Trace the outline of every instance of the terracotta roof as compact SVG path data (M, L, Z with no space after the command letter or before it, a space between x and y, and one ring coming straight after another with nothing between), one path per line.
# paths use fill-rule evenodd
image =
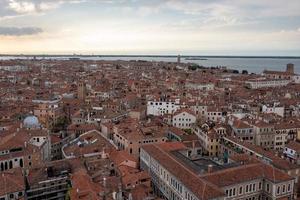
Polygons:
M298 153L300 153L300 143L295 141L290 141L286 146L286 147L296 151Z
M136 158L131 155L126 151L122 150L124 151L114 151L110 153L110 156L109 156L112 161L118 166L122 164L124 162L131 161L136 163L138 162Z
M0 196L4 196L4 195L16 192L23 191L24 193L25 189L25 184L24 177L22 173L22 169L20 168L16 168L14 169L13 169L3 172L0 173L0 181L1 185L0 190Z
M63 139L58 136L54 135L50 135L51 143L51 144L58 143L62 141L62 140Z
M135 199L139 200L140 199L146 199L146 197L148 197L152 190L152 188L145 185L139 185L137 186L130 191L132 195L132 199L136 200Z
M186 135L187 133L181 129L180 129L176 127L171 126L171 128L170 126L168 130L174 134L176 134L178 136Z
M241 120L235 120L233 124L233 128L234 127L238 129L247 129L252 128L252 127Z
M182 109L178 109L173 115L175 116L181 113L185 112L191 115L196 116L196 114L192 111L190 109L184 108L180 108Z
M183 144L179 143L166 143L158 145L147 145L142 148L147 152L164 167L172 174L177 177L179 181L180 181L200 199L213 199L219 197L224 197L224 192L220 189L201 178L196 174L187 168L174 158L168 152L175 150L184 149Z
M296 169L298 166L294 164L293 164L288 161L277 156L276 155L273 151L269 150L267 151L265 150L261 147L250 143L246 141L241 141L236 138L228 136L226 138L247 148L271 160L273 165L277 168L280 169L285 170Z
M285 75L294 75L294 73L292 73L284 71L278 71L264 70L264 72L262 73L266 74L270 74Z
M269 165L261 163L253 163L255 164L244 165L240 166L215 172L216 173L207 174L201 177L208 181L220 187L223 187L232 185L244 182L248 182L252 180L260 179L264 178L269 180L270 181L275 183L285 181L291 180L294 179L285 173Z
M83 200L87 199L92 200L99 200L101 199L99 195L102 190L103 192L103 190L100 185L93 182L92 181L91 176L90 178L84 169L81 169L76 172L73 175L71 179L72 183L72 188L70 194L71 199L73 200L77 200L81 199Z

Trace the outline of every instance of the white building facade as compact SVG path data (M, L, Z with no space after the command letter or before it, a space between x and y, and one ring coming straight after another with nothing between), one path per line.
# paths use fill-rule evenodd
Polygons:
M181 111L183 112L176 112L172 118L172 125L178 128L185 129L190 129L192 125L196 122L196 117L195 115L191 113L186 111Z

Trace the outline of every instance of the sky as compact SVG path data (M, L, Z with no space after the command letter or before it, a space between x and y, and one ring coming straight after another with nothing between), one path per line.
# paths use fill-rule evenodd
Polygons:
M0 0L0 54L129 54L199 55L243 55L288 56L300 56L300 0Z

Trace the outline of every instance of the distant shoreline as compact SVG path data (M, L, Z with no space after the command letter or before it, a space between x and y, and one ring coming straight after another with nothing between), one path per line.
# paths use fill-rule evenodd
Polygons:
M104 58L108 57L125 58L130 58L130 57L134 58L138 57L157 58L176 58L179 56L175 55L76 55L78 54L71 55L65 54L65 55L45 54L0 54L0 58L3 57L17 57L15 58L22 57L36 57L40 58L41 57L46 57L50 58L55 57L61 58L62 57L73 58L77 58L84 57L82 58L95 57ZM207 56L197 55L181 55L180 57L184 59L192 59L190 60L213 58L221 58L240 59L238 58L245 59L295 59L300 59L300 56L234 56L214 55Z

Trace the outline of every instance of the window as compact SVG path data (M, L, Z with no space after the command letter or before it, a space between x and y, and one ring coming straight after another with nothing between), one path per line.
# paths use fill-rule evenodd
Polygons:
M280 192L280 187L278 185L277 190L277 194L281 193Z
M242 194L243 187L241 186L239 189L239 194Z
M23 159L20 159L19 162L20 167L23 167Z
M13 163L11 159L9 162L9 169L12 169L13 167Z

